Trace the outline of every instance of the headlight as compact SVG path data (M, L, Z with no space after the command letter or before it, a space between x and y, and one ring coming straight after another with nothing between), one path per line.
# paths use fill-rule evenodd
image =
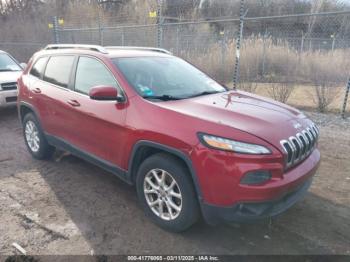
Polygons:
M241 142L223 138L210 135L203 134L199 134L200 138L203 144L211 148L217 149L219 150L230 151L238 153L247 154L258 154L256 155L263 154L271 154L271 151L267 148L263 146L259 145Z

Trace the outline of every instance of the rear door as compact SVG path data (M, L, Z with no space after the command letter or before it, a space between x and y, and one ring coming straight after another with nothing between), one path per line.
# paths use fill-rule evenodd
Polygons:
M127 103L118 103L115 101L98 101L90 99L89 92L91 88L99 85L112 86L118 89L119 93L124 94L117 81L107 66L97 58L89 56L81 56L78 60L74 80L74 92L69 92L67 99L74 103L70 105L69 116L71 120L69 124L69 140L79 149L86 153L119 166L121 166L122 161L123 143L124 145L126 131L124 126L126 114Z
M33 105L37 109L37 113L39 113L39 116L42 127L46 130L46 123L47 113L46 108L42 100L43 96L42 93L45 87L45 83L42 80L43 74L49 57L42 57L38 58L32 67L28 75L23 74L19 81L25 88L20 89L19 91L25 99L24 103L25 102Z
M40 94L40 99L39 101L41 114L45 116L44 120L45 126L45 131L47 134L60 139L66 140L70 140L71 127L73 124L73 119L71 115L71 111L72 107L69 100L69 95L71 92L71 79L73 72L74 65L77 59L76 55L55 55L50 57L47 63L42 82L36 86L36 90L33 90Z

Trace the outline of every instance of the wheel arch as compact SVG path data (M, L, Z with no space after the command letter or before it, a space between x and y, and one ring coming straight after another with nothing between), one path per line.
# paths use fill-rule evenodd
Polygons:
M39 122L39 125L41 125L40 119L38 114L34 107L30 104L25 102L20 102L19 104L18 113L21 124L26 114L31 113L33 113L35 117L36 117Z
M170 155L175 157L183 163L188 170L191 176L191 178L200 204L202 200L202 195L197 176L192 164L191 159L186 154L179 150L171 147L150 141L143 140L136 143L133 148L129 162L128 167L130 180L134 185L138 169L141 164L145 159L154 154L161 153L166 153Z

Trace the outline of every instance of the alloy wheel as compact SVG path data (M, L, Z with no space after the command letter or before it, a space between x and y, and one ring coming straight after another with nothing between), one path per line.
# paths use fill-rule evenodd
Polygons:
M33 121L30 120L26 122L25 127L25 135L28 146L32 152L36 153L39 151L40 147L40 142L39 131L36 125Z
M182 208L182 196L180 188L175 180L171 174L164 170L160 169L153 169L146 174L144 181L144 185L143 187L146 200L148 205L154 214L155 214L162 219L168 221L176 219L180 215Z

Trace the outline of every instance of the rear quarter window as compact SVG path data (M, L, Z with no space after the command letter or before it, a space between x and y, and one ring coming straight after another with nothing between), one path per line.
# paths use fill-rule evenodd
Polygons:
M49 60L47 64L44 76L44 81L60 86L66 88L68 88L68 86L73 66L75 57L73 56L54 56L49 59Z
M30 71L30 75L35 76L33 77L41 78L47 62L48 58L49 57L42 57L44 58L39 58L35 63L31 70Z

